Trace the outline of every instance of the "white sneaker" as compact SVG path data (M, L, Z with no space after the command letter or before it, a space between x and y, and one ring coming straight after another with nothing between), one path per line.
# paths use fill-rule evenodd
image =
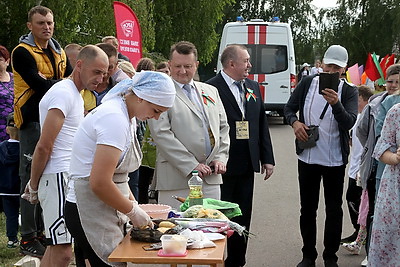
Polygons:
M343 243L342 246L347 250L353 254L355 255L359 255L361 250L361 246L355 241L354 242L348 243Z
M367 255L364 260L361 262L361 266L365 267L369 264L368 263Z
M13 241L8 241L7 244L7 248L17 248L15 247L19 246L19 241L17 240Z

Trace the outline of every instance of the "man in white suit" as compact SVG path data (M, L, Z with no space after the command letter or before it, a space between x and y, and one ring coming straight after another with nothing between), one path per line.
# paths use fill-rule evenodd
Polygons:
M167 204L179 210L179 203L171 196L187 197L189 192L188 181L193 170L198 170L200 176L203 180L203 193L205 198L220 199L220 185L222 181L222 174L226 172L226 164L228 159L229 145L229 127L223 104L215 87L204 83L192 81L198 66L196 47L191 42L181 41L171 47L169 63L177 94L173 107L161 114L159 120L148 120L149 127L157 148L156 171L155 169L156 188L158 192L158 203Z

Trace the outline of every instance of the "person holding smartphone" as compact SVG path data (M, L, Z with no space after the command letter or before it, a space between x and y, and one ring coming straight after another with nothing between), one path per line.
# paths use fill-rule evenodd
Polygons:
M324 190L326 217L325 221L323 258L326 267L333 267L338 266L336 253L339 249L342 229L343 212L342 207L342 200L345 170L350 150L349 145L349 131L353 126L356 120L358 111L358 93L356 87L349 84L344 80L338 80L338 88L337 92L331 88L323 88L319 94L320 75L311 75L303 78L294 91L284 109L285 117L293 129L296 139L296 152L298 156L298 176L300 192L300 229L303 241L303 259L296 267L313 267L318 254L316 248L316 219L319 200L320 184L322 179ZM324 72L342 74L345 70L348 59L347 49L339 45L332 45L325 52L322 67ZM298 144L307 141L310 136L306 133L310 125L318 125L319 138L313 147L301 149Z

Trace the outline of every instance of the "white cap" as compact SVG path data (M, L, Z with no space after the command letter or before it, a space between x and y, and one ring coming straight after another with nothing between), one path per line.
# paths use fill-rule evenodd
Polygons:
M307 63L303 63L302 66L302 68L311 66Z
M323 63L326 64L334 64L340 67L346 67L348 60L348 55L347 50L343 47L339 45L331 45L326 51L323 59Z

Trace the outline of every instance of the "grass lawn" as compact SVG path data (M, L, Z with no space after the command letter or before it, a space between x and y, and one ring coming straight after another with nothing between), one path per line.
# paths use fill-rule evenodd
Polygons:
M19 253L19 247L10 249L11 248L7 248L7 245L8 239L6 235L6 218L4 214L5 213L0 213L0 267L10 267L14 266L15 263L23 257Z
M6 232L6 219L5 215L2 211L0 214L0 267L13 267L16 262L17 262L24 257L19 252L19 247L11 249L7 247L8 237L7 239ZM72 267L76 267L75 262L73 258L69 266Z

